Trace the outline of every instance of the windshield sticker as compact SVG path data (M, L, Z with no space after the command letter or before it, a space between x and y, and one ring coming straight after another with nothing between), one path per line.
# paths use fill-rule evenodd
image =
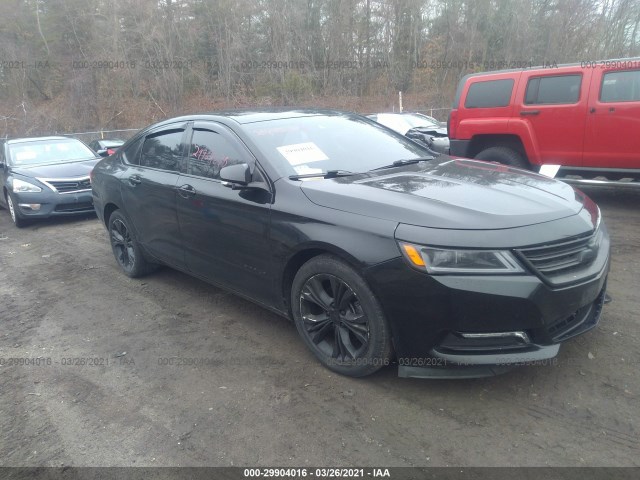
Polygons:
M329 159L319 147L314 142L309 142L305 143L301 143L282 146L277 148L277 149L289 163L293 166L319 161L323 161Z
M31 160L36 158L36 152L26 150L28 151L20 151L15 153L15 157L16 161L18 161Z

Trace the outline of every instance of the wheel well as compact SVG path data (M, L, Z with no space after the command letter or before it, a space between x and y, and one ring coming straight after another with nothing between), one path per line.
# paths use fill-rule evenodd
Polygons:
M316 248L310 248L297 252L294 256L290 258L285 267L282 278L282 292L284 304L289 315L290 319L292 319L291 304L290 306L291 291L293 280L298 271L306 262L315 257L320 255L327 254L332 255L344 261L355 268L353 261L345 255L347 254L341 255L330 249Z
M528 161L527 155L521 140L517 135L477 135L472 138L469 149L469 157L474 158L477 154L486 149L492 147L505 147L513 149L521 155L525 161Z
M107 227L108 227L110 217L113 212L119 208L113 203L109 203L105 206L104 211L104 222Z

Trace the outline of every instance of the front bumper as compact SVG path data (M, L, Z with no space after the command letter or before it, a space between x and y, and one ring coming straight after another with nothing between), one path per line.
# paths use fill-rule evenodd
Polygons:
M92 194L91 190L78 192L61 194L43 189L43 192L24 192L12 193L21 216L27 218L45 218L57 216L64 216L91 213L95 212L94 211ZM29 205L39 205L39 208L34 208Z
M505 370L494 367L543 362L557 355L560 343L594 328L600 317L605 297L609 259L599 274L583 283L561 288L550 286L534 275L504 276L434 276L415 271L408 267L402 257L368 269L365 275L380 301L391 328L401 376L450 378L449 375L438 374L432 375L424 370L448 368L455 370L450 377L469 377L492 375Z
M469 140L449 139L449 155L456 157L472 158L469 156L470 151L471 141Z

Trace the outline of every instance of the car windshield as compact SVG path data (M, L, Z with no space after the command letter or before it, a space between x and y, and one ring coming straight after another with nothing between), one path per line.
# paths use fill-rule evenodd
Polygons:
M351 172L364 172L387 165L399 160L407 160L431 156L430 152L402 136L393 133L368 121L361 117L344 115L327 115L280 119L254 123L245 125L245 130L261 151L267 156L282 175L301 175L326 172L332 170L341 170Z
M89 159L95 157L95 153L81 142L75 139L47 139L13 144L9 146L10 156L13 165L18 166L30 166L70 162Z

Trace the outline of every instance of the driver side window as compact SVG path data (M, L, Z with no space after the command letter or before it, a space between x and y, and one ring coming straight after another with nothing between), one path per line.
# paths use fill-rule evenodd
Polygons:
M237 164L246 163L246 161L238 148L230 141L220 134L215 132L206 130L194 129L188 157L188 173L196 176L214 179L219 179L220 169L226 166Z

